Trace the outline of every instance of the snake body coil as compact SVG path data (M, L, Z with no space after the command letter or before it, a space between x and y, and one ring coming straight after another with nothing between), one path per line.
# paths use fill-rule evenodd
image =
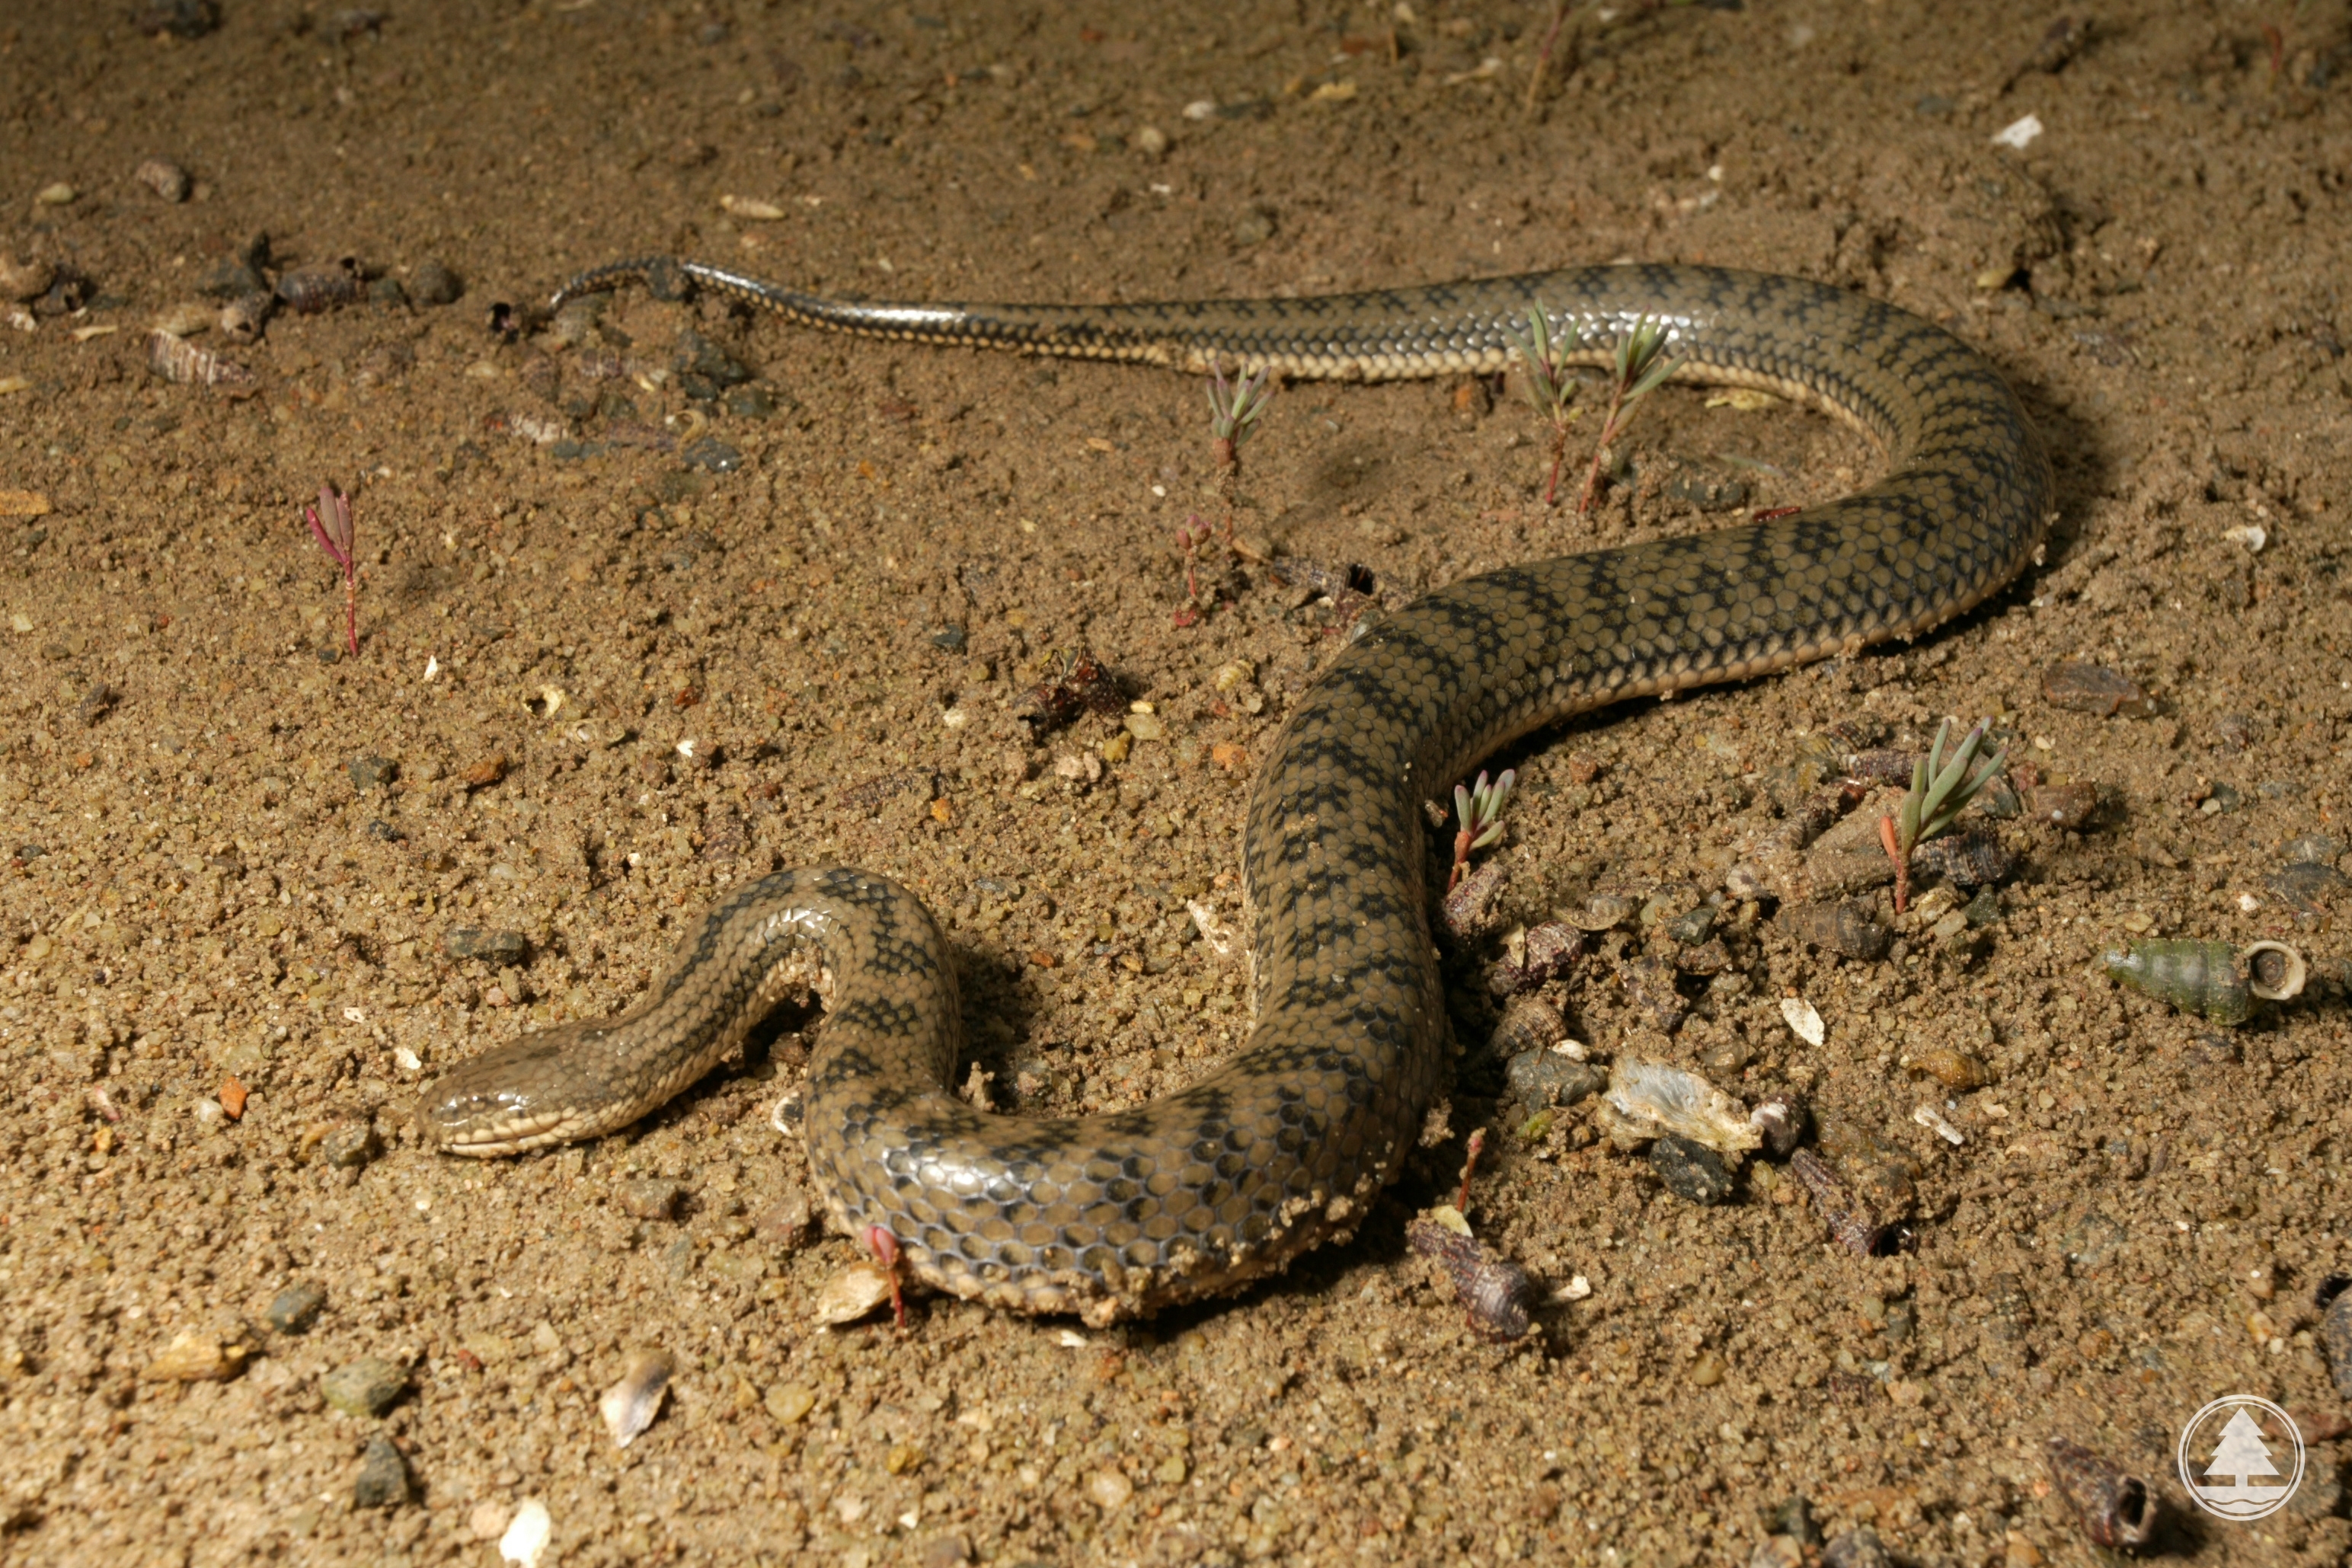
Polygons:
M420 1113L432 1139L458 1154L506 1154L613 1130L650 1110L715 1065L775 998L813 985L829 1007L808 1079L808 1155L837 1225L857 1237L886 1227L912 1271L940 1290L1034 1312L1077 1312L1097 1323L1231 1289L1353 1228L1405 1157L1443 1075L1445 1030L1417 809L1486 752L1538 727L1628 697L1755 675L1883 639L1917 634L1987 599L2017 574L2041 538L2053 499L2049 464L2013 394L1984 358L1947 332L1885 303L1799 279L1689 267L1607 267L1321 298L1092 307L870 305L794 293L699 264L656 259L602 268L575 279L566 296L638 277L668 293L686 280L810 326L887 338L1205 369L1216 361L1297 378L1381 379L1501 369L1510 358L1505 327L1539 304L1596 364L1642 317L1663 319L1684 380L1761 387L1827 406L1879 440L1889 472L1870 488L1780 519L1522 565L1454 583L1396 614L1346 650L1297 702L1253 789L1244 845L1256 1024L1243 1052L1193 1086L1133 1111L1066 1120L983 1115L950 1093L960 1021L946 941L914 895L885 878L850 869L789 870L743 890L704 916L648 1000L623 1019L537 1033L460 1065L430 1092Z

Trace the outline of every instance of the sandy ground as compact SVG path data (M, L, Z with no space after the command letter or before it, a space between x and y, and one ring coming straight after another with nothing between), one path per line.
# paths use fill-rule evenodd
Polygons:
M1580 6L1530 96L1548 5L1099 7L421 3L373 13L251 1L136 3L0 18L0 260L67 269L0 334L0 1556L13 1563L488 1563L520 1504L544 1504L552 1563L693 1563L1790 1562L1859 1528L1909 1564L2091 1562L2043 1459L2054 1435L2149 1479L2170 1510L2165 1549L2213 1563L2343 1561L2345 1417L2317 1338L2323 1283L2352 1267L2352 1088L2343 986L2347 439L2352 43L2342 2L2103 5L2081 32L1998 4ZM799 1225L806 1162L770 1119L806 1059L800 1016L628 1135L492 1166L426 1154L403 1132L415 1088L439 1068L541 1022L614 1011L648 982L685 915L774 864L846 857L922 891L956 941L976 1060L1002 1107L1131 1106L1192 1077L1244 1034L1240 972L1197 938L1188 900L1233 915L1241 805L1284 711L1339 643L1334 607L1209 550L1192 617L1175 530L1220 508L1200 387L1151 372L848 342L644 294L501 339L490 307L541 299L573 268L656 250L868 296L1073 299L1317 291L1636 256L1759 267L1846 284L1951 325L2013 379L2055 451L2063 508L2044 564L1990 607L1926 642L1679 702L1631 704L1520 747L1497 919L1454 956L1462 1061L1448 1126L1359 1238L1241 1297L1108 1333L928 1301L908 1326L818 1327L816 1295L855 1254ZM1728 971L1683 987L1676 1034L1620 978L1673 942L1632 922L1549 989L1591 1057L1668 1060L1741 1097L1809 1096L1830 1154L1914 1193L1885 1257L1846 1252L1782 1166L1750 1165L1728 1205L1698 1207L1594 1132L1591 1100L1540 1119L1505 1092L1482 977L1508 927L1616 892L1660 915L1692 907L1799 797L1830 728L1916 747L1942 716L1991 716L2045 789L2094 786L2087 821L1995 823L2022 862L1960 950L1914 918L1875 962L1807 948L1762 905L1723 904ZM1388 601L1508 560L1724 523L1686 498L1736 480L1752 508L1832 495L1871 469L1870 448L1820 415L1659 393L1593 517L1540 505L1545 434L1511 384L1288 389L1247 454L1235 524L1292 557L1366 567ZM2097 949L2143 934L2295 943L2315 974L2297 1003L2231 1031L2095 976ZM2240 1391L2292 1407L2312 1440L2296 1500L2256 1525L2195 1514L2171 1463L2190 1413ZM1451 1188L1474 1127L1493 1128L1469 1218L1540 1281L1535 1335L1490 1347L1402 1233ZM252 377L210 387L151 373L150 328L210 322L226 289L351 258L349 305L185 340ZM1083 647L1154 711L1033 737L1014 702ZM299 508L328 479L357 492L360 648ZM595 1402L646 1348L680 1366L656 1424L621 1451ZM2147 710L2108 716L2052 706L2044 673L2071 658L2137 682ZM1780 1019L1793 993L1827 1020L1814 1047ZM179 202L138 177L152 158L193 178ZM1921 1076L1970 1052L1980 1087Z

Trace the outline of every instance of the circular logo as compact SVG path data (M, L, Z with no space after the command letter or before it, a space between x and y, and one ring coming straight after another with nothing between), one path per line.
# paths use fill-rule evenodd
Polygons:
M2281 1406L2253 1396L2233 1395L2216 1399L2198 1411L2183 1429L2177 1452L2178 1469L2186 1490L2200 1508L2221 1519L2243 1523L2264 1518L2284 1506L2294 1494L2305 1471L2305 1448L2298 1428Z

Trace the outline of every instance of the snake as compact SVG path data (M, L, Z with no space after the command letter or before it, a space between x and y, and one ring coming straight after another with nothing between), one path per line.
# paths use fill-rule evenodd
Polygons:
M1076 305L875 303L795 291L697 261L655 256L581 273L554 303L637 280L664 298L698 289L808 328L895 340L1308 380L1379 381L1505 371L1539 312L1562 365L1612 367L1619 344L1662 331L1676 380L1762 390L1824 409L1874 438L1884 457L1874 483L1791 514L1510 566L1454 581L1362 629L1296 698L1250 787L1241 851L1251 1030L1230 1058L1187 1086L1135 1107L1076 1117L992 1113L953 1092L961 1020L950 942L915 893L887 876L845 865L784 869L734 892L688 925L667 970L625 1015L530 1032L456 1066L425 1090L415 1114L427 1145L461 1155L510 1155L623 1129L713 1070L784 997L814 995L824 1011L807 1064L801 1114L812 1182L833 1225L931 1289L1000 1307L1110 1323L1245 1287L1360 1228L1429 1125L1452 1061L1420 806L1496 748L1573 715L1634 698L1748 678L1933 629L2000 592L2037 553L2053 508L2051 461L2018 398L1989 359L1951 332L1892 304L1814 280L1692 265L1619 264L1322 297Z

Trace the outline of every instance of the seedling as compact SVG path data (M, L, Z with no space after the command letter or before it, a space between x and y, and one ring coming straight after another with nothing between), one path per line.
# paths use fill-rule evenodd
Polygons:
M1502 812L1517 777L1514 769L1506 769L1490 785L1487 774L1483 769L1472 786L1455 786L1454 803L1460 828L1455 836L1448 891L1458 885L1466 871L1467 860L1474 850L1488 847L1499 841L1503 831Z
M1226 479L1237 474L1241 449L1252 435L1274 394L1271 368L1241 375L1236 382L1227 382L1219 365L1213 362L1207 395L1211 410L1215 457Z
M1896 877L1895 899L1897 914L1906 909L1910 855L1919 843L1948 831L1958 815L2003 771L2005 749L1979 766L1977 758L1987 736L1987 724L1980 720L1955 747L1948 762L1944 753L1951 722L1940 725L1928 756L1915 763L1912 783L1895 814L1880 818L1881 841L1894 864Z
M1567 372L1566 360L1580 345L1580 339L1575 325L1563 319L1558 338L1553 337L1545 309L1539 302L1529 309L1526 335L1507 324L1502 329L1525 361L1526 396L1538 413L1551 424L1553 431L1551 460L1543 504L1548 507L1555 504L1570 425L1580 412L1569 407L1577 387Z
M305 507L305 516L320 544L343 570L346 593L347 637L350 654L355 658L360 651L356 632L357 580L354 524L351 497L329 485L321 485L317 507Z
M1646 316L1636 320L1616 343L1611 402L1579 503L1579 516L1589 514L1596 495L1604 459L1612 443L1622 435L1642 400L1680 368L1681 360L1666 358L1670 329L1664 319Z

